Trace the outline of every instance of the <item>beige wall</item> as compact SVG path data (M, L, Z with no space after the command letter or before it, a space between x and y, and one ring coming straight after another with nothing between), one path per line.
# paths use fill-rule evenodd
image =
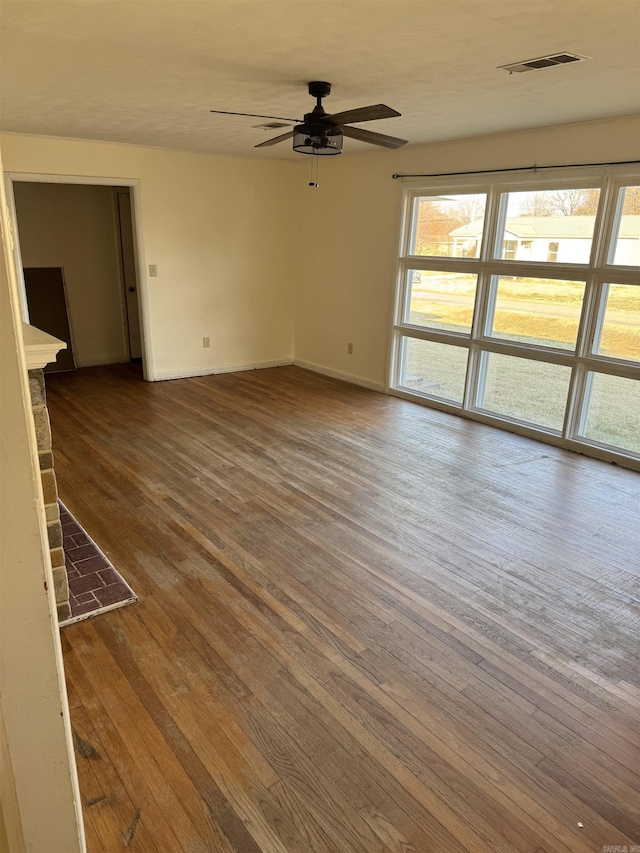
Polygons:
M114 192L109 186L101 186L16 182L14 192L23 267L63 267L75 359L78 367L129 361L128 344L125 329L122 283L120 279Z
M11 853L20 853L24 849L38 853L78 853L83 847L76 805L79 801L57 622L40 474L38 468L35 433L29 395L16 288L3 190L0 186L2 250L0 261L0 535L0 722L0 789L5 827Z
M640 158L640 125L637 116L388 151L344 155L321 162L319 190L308 188L308 158L285 162L229 158L115 144L4 135L6 169L18 171L138 178L146 262L158 265L158 278L148 278L150 334L156 378L290 361L329 372L378 388L384 387L398 236L401 184L390 179L393 172L435 172L633 159ZM211 350L202 349L202 336L211 336ZM354 344L353 356L347 354L348 341Z
M634 118L588 123L390 151L335 157L321 163L320 189L308 191L304 222L305 275L298 280L295 298L295 362L313 366L378 387L385 386L387 350L399 234L401 183L392 180L392 173L427 173L505 168L539 164L565 164L640 159L640 119ZM347 342L354 342L354 355L347 355ZM307 172L299 165L300 183ZM392 133L392 121L387 128Z
M293 286L297 265L297 242L292 238L296 212L291 200L298 174L291 163L214 156L146 147L4 134L1 139L6 171L66 175L96 176L137 180L144 245L144 262L157 265L158 278L143 277L140 287L148 292L150 340L155 378L204 373L209 371L292 361L293 355ZM204 349L201 338L211 338L211 348Z

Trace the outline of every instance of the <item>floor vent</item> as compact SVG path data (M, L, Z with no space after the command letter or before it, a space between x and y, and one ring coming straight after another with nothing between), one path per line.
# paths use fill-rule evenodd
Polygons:
M503 69L511 73L520 73L555 66L568 64L581 61L586 61L588 57L578 55L565 52L510 64L497 67Z

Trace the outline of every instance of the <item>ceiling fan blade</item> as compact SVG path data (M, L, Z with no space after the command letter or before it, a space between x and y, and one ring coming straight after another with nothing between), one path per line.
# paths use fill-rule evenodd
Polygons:
M286 140L293 138L295 132L291 131L266 141L255 146L255 148L266 147L274 145Z
M295 119L264 115L256 114L250 114L238 112L234 112L215 110L210 110L211 113L220 114L241 116L250 117L258 117L262 118L279 120L284 121L295 123L300 123L303 121L300 119Z
M333 125L341 125L401 116L400 113L387 106L382 104L374 105L350 110L339 113L328 115L323 118L323 123L327 123Z
M393 149L401 147L409 142L403 139L369 131L360 128L344 127L342 129L344 136L387 148Z

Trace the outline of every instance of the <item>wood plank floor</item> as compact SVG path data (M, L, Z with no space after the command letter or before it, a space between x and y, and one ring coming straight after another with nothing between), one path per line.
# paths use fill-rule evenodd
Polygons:
M88 369L47 378L60 497L140 595L141 603L62 630L65 662L90 853L130 850L150 853L593 853L608 845L640 845L639 610L638 521L640 478L633 472L291 367L157 383L142 383L132 366Z

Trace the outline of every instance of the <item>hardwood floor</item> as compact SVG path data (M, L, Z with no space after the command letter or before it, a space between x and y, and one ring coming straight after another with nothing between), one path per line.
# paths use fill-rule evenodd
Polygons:
M131 366L84 370L47 378L60 497L138 593L141 603L62 630L89 853L129 850L150 853L591 853L609 845L640 845L640 725L638 514L640 478L633 472L291 367L157 383L142 383Z

